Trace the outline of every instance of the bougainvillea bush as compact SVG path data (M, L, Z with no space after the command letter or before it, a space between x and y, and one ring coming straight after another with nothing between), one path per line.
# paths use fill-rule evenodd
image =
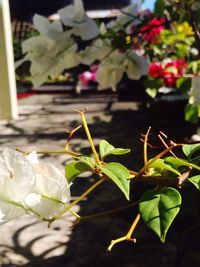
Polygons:
M140 10L138 2L123 9L119 15L108 23L103 23L99 25L86 14L81 0L75 0L73 5L68 6L58 11L60 21L49 22L47 18L36 14L33 19L34 27L39 31L39 35L23 41L22 48L25 57L16 64L18 66L27 60L31 62L30 72L33 84L37 86L45 82L49 75L57 75L64 70L83 64L92 66L89 73L80 76L81 82L87 84L91 79L99 84L98 89L115 88L125 74L130 79L138 79L143 75L149 74L146 85L149 92L153 90L157 92L161 86L174 87L188 93L189 103L187 109L188 118L194 121L198 118L198 109L200 104L199 83L199 66L200 36L198 31L200 14L200 7L198 1L173 1L157 0L154 13ZM72 207L84 198L97 187L108 181L112 181L114 186L118 187L128 201L133 201L130 192L130 185L134 180L152 184L152 189L143 193L135 204L139 207L139 212L125 235L112 241L108 248L109 252L115 244L124 241L135 241L133 233L137 225L141 219L154 231L161 241L165 241L168 230L181 208L182 199L181 190L189 181L196 189L200 190L199 144L180 144L170 140L162 131L158 136L163 149L153 157L149 158L148 153L150 128L140 137L143 144L143 166L138 170L131 170L117 161L117 156L129 153L130 149L117 147L102 139L97 149L94 145L87 123L84 109L79 111L84 129L91 148L91 155L84 155L70 149L70 141L74 132L80 128L79 126L70 132L69 139L64 149L56 151L14 151L7 149L3 150L0 157L0 165L2 170L0 177L2 185L0 215L2 223L27 213L40 219L46 221L50 224L68 211L72 212L81 223L82 217L74 213ZM96 179L93 185L74 201L70 203L70 187L75 179L86 171L90 171L96 175ZM71 154L72 160L65 168L65 177L52 165L41 165L37 159L36 154L51 154L54 153ZM112 162L108 161L110 155L116 156L116 160Z

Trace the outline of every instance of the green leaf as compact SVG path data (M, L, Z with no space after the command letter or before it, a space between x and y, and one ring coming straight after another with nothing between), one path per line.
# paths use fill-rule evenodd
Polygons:
M129 200L130 190L130 182L128 179L130 175L128 169L121 164L116 162L110 162L112 163L107 163L105 166L101 167L102 172L112 180L120 189L124 194L127 199Z
M108 142L106 140L102 140L100 143L99 147L100 155L101 159L103 159L107 156L112 154L117 155L121 155L126 154L130 152L130 149L116 148Z
M167 157L166 159L165 157L165 162L171 164L173 167L178 168L181 166L185 166L190 167L195 169L200 170L200 167L194 164L182 159L178 158L171 157Z
M171 166L165 163L163 159L159 159L153 162L153 163L149 165L149 168L158 168L158 169L170 171L178 175L178 176L182 174Z
M130 152L130 149L116 148L112 151L112 153L110 154L117 155L122 155L126 154Z
M155 15L159 18L163 16L164 14L165 7L165 3L164 0L158 0L155 2L154 11Z
M158 90L154 88L146 88L146 92L151 98L155 98L157 94Z
M195 175L197 176L194 176L188 179L199 191L200 189L200 175Z
M77 158L81 159L80 160L72 162L66 165L65 170L65 174L68 182L71 183L76 177L82 173L87 172L85 171L90 171L94 168L95 164L94 158L85 156L81 156Z
M176 83L176 87L182 91L182 92L187 93L191 88L191 78L186 78L182 77L178 79L177 79Z
M194 2L196 3L193 3L191 8L193 11L197 11L200 10L200 3L198 2Z
M95 162L94 158L93 158L89 156L79 156L78 159L82 162L86 164L92 169L94 168L96 163Z
M115 147L105 140L101 140L100 144L99 145L99 150L101 159L102 159L108 155L112 153L112 152L115 148Z
M182 150L183 152L186 156L186 157L190 159L194 153L195 153L200 150L200 144L185 144L182 146Z
M162 242L165 242L165 238L168 230L180 209L181 203L181 196L177 190L173 188L169 187L164 187L160 189L155 189L147 191L144 193L140 200L139 207L141 216L143 220L147 225L149 227L157 234Z
M195 124L198 122L198 107L194 106L190 104L187 104L184 111L185 113L185 120Z

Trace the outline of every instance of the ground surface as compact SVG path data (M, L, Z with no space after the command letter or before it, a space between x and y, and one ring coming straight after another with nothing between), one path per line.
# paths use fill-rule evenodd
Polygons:
M198 252L198 241L200 236L199 225L199 195L192 192L190 188L186 188L185 198L190 200L184 205L183 209L169 233L166 245L161 244L157 237L141 223L138 227L136 232L137 244L129 243L123 243L113 248L111 253L106 252L107 247L112 239L118 238L127 232L132 220L137 213L137 208L133 207L116 214L86 221L72 228L74 217L68 214L56 221L49 230L46 224L28 216L23 217L0 226L0 266L5 267L23 266L30 267L52 267L56 266L63 267L100 267L104 266L125 267L151 267L188 266L195 267L200 266L200 258ZM143 161L142 156L142 145L139 141L141 133L145 133L149 125L149 115L140 101L128 100L118 101L117 95L102 95L75 97L61 94L57 95L35 95L19 101L19 120L12 122L0 121L0 143L1 147L5 146L16 147L28 150L39 149L62 149L65 144L67 136L66 129L72 129L81 123L80 116L75 110L89 107L86 117L96 145L102 139L106 139L117 147L128 147L133 149L130 155L120 158L121 162L126 164L128 168L136 169L140 167ZM86 200L74 208L83 216L114 208L127 204L122 195L115 187L108 183L100 187ZM74 137L71 144L72 148L83 153L90 154L90 149L84 133L81 129ZM72 193L75 198L93 182L93 177L88 176L83 179L77 180L72 187ZM71 158L65 155L57 156L42 157L43 161L50 162L62 169ZM132 190L132 202L138 199L144 189L144 185L134 184Z

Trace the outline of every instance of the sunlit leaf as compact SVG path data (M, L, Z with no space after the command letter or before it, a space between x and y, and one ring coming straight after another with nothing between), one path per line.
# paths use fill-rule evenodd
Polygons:
M200 144L185 144L182 146L182 150L184 154L185 154L187 158L191 158L193 154L200 150Z
M122 155L126 154L130 152L130 149L116 148L112 151L112 153L110 154L117 155Z
M184 111L185 113L185 120L195 124L198 122L198 107L194 106L191 104L187 104Z
M130 182L128 179L130 175L128 169L121 164L116 162L107 163L107 164L101 168L102 172L112 180L120 189L124 194L127 199L129 200L130 188Z
M195 175L197 176L194 176L188 179L199 191L200 189L200 175Z
M86 172L87 171L91 171L93 168L95 164L95 162L93 158L85 156L83 156L79 157L80 160L72 162L66 165L65 170L65 174L67 179L69 183L73 181L76 177L82 173Z
M155 189L147 191L144 193L140 200L139 207L141 216L143 220L147 225L149 227L157 234L162 242L165 242L165 238L168 230L180 209L181 203L181 195L176 189L168 187L164 187L160 189Z
M99 148L100 152L100 156L102 160L103 159L107 156L112 154L117 155L121 155L126 154L130 152L130 149L116 148L108 142L106 140L102 140L100 143Z
M182 159L178 158L171 157L167 157L166 159L165 157L165 162L172 165L173 167L178 168L181 166L185 166L190 167L195 169L200 170L200 167L194 164Z
M182 175L181 174L179 171L168 164L165 163L163 159L159 159L157 160L152 162L152 164L150 164L149 168L157 168L161 170L166 170L174 173L178 175Z
M86 164L91 168L94 168L95 164L95 162L94 158L93 158L89 156L79 156L78 159L82 162Z

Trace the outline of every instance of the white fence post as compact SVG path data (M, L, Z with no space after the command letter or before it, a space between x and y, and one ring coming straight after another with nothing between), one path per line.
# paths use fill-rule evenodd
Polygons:
M9 5L9 0L0 0L0 119L14 119L18 118L17 103L16 82L15 77L14 58L13 53L12 36L11 25Z

